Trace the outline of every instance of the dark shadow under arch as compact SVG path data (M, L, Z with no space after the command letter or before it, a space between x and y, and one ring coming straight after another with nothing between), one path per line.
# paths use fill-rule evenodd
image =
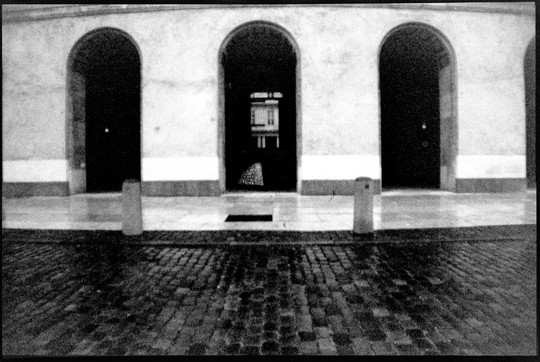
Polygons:
M405 23L390 31L383 41L379 54L381 125L381 180L383 188L431 188L455 191L455 164L457 149L456 142L457 128L455 102L455 59L453 51L448 41L439 31L428 25L421 23Z
M263 191L299 191L298 171L300 154L299 125L299 64L298 47L288 32L276 24L259 21L244 24L233 30L224 41L219 51L220 107L220 187L222 191L258 190ZM258 176L248 177L254 173L250 169L256 173L262 169L262 184Z
M536 188L536 152L535 148L536 144L536 100L535 96L536 90L536 75L535 42L535 37L530 42L527 48L524 61L525 93L526 125L526 166L527 186L530 188Z
M69 156L69 166L70 194L85 192L121 192L122 183L127 179L141 179L141 125L140 116L141 90L141 59L139 50L131 37L121 30L112 28L99 28L85 35L75 44L68 59L67 80L67 141Z

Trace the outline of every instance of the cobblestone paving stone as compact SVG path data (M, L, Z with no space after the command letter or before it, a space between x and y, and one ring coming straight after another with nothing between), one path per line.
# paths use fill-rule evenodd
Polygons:
M533 355L537 354L536 297L536 225L525 229L514 229L516 233L505 232L506 239L489 240L478 231L473 232L481 241L436 241L430 233L431 242L366 242L328 245L302 244L282 245L278 243L236 245L226 242L234 233L214 234L214 244L193 246L119 243L105 233L95 233L90 243L88 233L73 233L73 240L62 244L53 241L68 240L65 232L42 232L42 239L53 242L27 242L24 238L39 238L40 232L3 230L2 255L2 355L192 355L261 354L296 355ZM296 240L322 240L329 235L297 234ZM496 232L486 228L488 236ZM399 241L397 230L392 237Z
M230 230L210 231L145 231L141 236L130 236L129 244L182 245L190 245L199 246L203 245L232 244L274 243L285 244L292 243L296 244L300 243L335 244L340 245L346 243L366 241L377 243L397 242L442 241L468 240L472 241L518 240L530 238L533 233L536 238L536 225L498 225L494 226L484 226L449 228L410 229L386 230L376 230L373 237L354 235L349 231L263 231ZM120 243L125 239L119 231L101 230L88 231L84 230L40 230L18 229L2 229L3 236L15 241L37 242L72 243L100 243L104 238L109 242Z

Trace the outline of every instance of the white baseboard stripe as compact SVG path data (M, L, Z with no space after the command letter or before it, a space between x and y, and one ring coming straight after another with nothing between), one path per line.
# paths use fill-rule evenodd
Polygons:
M376 155L304 155L302 158L302 180L340 180L355 179L358 177L369 177L375 179L381 179L380 158Z
M339 180L354 179L361 176L381 179L380 158L376 155L303 155L301 180ZM219 157L177 157L175 158L142 158L142 181L215 180L219 180ZM457 157L456 177L465 179L474 178L526 178L526 157L522 155L461 155ZM3 182L68 182L68 161L64 159L54 159L52 160L25 160L3 161Z
M526 157L523 155L459 155L457 158L456 177L465 179L474 178L526 178Z
M171 181L194 180L219 180L219 161L218 157L177 157L173 158L142 158L142 181Z
M55 159L51 160L25 160L3 161L2 165L3 169L3 182L64 182L68 181L67 173L68 167L68 161L64 159Z

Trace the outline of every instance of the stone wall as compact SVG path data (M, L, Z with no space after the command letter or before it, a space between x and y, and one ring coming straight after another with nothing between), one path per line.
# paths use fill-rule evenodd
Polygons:
M510 180L519 190L525 177L525 118L523 62L526 46L535 34L535 15L507 13L443 11L418 8L303 6L243 6L126 13L57 18L35 21L3 22L2 29L3 93L3 165L5 183L52 182L67 183L70 177L69 152L66 146L66 132L70 131L66 112L68 55L78 40L90 31L102 27L118 28L129 34L140 50L142 62L142 182L218 182L220 158L223 153L218 142L219 100L218 57L220 47L230 31L247 22L260 20L274 23L287 30L298 46L300 66L300 106L299 111L300 153L298 177L309 184L310 193L351 193L347 186L357 176L368 176L380 181L380 119L378 77L378 54L385 35L395 27L408 22L421 22L434 27L448 39L456 58L456 142L455 177L468 185L460 190L482 191L480 187L469 186L474 180Z

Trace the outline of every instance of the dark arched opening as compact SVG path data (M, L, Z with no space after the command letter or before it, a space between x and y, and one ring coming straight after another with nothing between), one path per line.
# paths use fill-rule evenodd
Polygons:
M225 189L229 191L242 190L281 191L292 191L297 189L297 93L296 71L297 58L294 46L283 31L273 24L258 22L243 26L237 30L225 41L220 54L224 100L224 149Z
M380 56L381 148L382 188L440 188L448 190L455 190L455 143L453 135L456 131L455 114L453 104L453 85L454 71L453 56L441 36L424 24L403 24L388 35L381 48Z
M534 38L527 48L524 65L525 83L525 95L526 117L526 166L527 184L529 188L536 188L536 153L535 149L536 141L536 117L535 108L536 104L535 100L536 84L535 42Z
M140 90L140 75L141 63L138 49L128 35L116 29L102 28L85 35L73 48L68 65L68 122L70 129L68 136L68 145L71 152L70 163L70 193L89 192L112 192L121 191L123 181L127 179L141 179Z

